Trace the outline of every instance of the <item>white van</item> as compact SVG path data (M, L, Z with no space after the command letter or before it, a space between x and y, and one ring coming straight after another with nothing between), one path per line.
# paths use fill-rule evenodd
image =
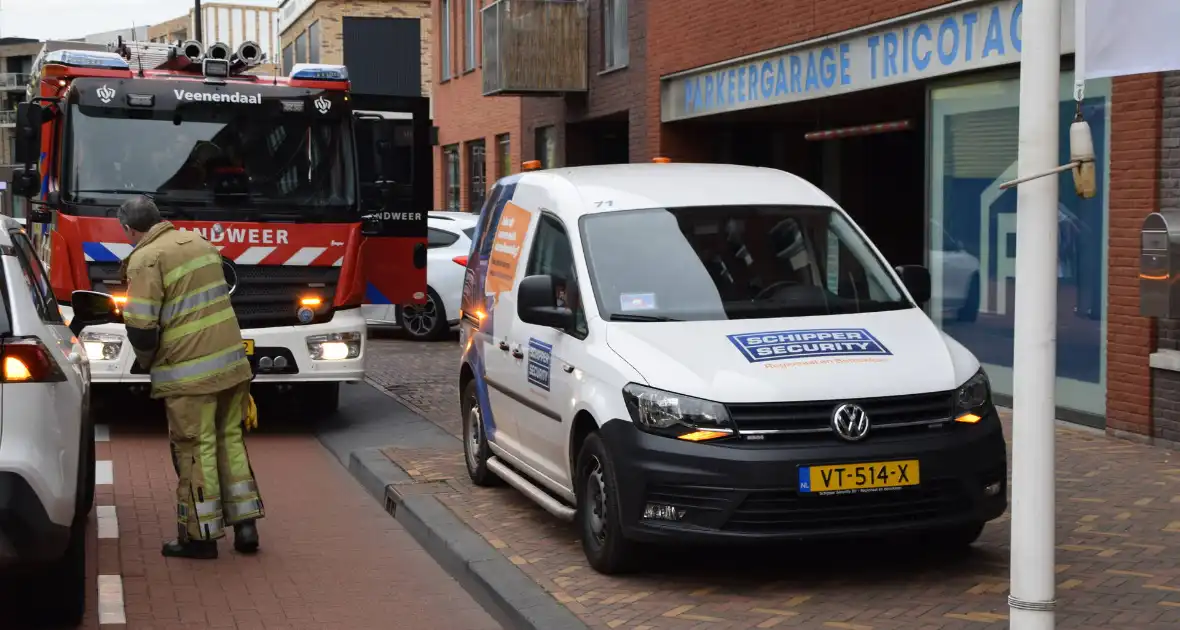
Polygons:
M475 484L510 483L558 517L577 521L588 563L604 574L632 568L637 543L741 542L918 533L929 543L968 545L1007 508L1006 446L986 375L974 355L937 328L919 305L930 298L930 275L920 266L892 268L834 200L800 177L767 168L662 163L533 170L498 181L481 214L466 272L462 310L460 384L467 468Z

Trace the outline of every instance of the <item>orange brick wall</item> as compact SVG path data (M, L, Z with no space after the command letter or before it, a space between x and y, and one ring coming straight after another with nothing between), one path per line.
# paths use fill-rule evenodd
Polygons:
M1160 134L1162 110L1162 76L1157 74L1117 78L1113 84L1112 107L1110 193L1109 200L1109 242L1107 352L1107 423L1110 430L1147 435L1151 435L1151 401L1149 355L1154 349L1152 320L1139 316L1138 270L1139 264L1139 232L1144 218L1159 207Z
M451 19L451 80L442 81L441 36L436 36L433 43L435 64L434 123L439 129L439 146L434 149L434 191L435 205L441 209L445 203L445 190L443 186L444 167L441 150L448 145L460 144L460 171L461 206L466 209L468 192L465 183L469 177L465 143L483 138L486 148L486 173L489 186L494 182L499 171L496 135L509 133L513 172L519 171L521 139L521 116L520 99L516 97L482 97L482 73L478 66L483 52L477 48L477 68L473 71L463 74L463 13L467 5L466 0L451 0L451 16L442 16L442 0L432 0L433 33L441 35L441 19ZM481 26L477 15L476 30L477 47ZM488 0L478 0L477 4L486 5Z

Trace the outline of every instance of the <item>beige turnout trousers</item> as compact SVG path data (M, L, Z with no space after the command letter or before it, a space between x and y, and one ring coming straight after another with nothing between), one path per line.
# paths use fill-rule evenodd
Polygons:
M168 396L164 398L174 461L178 477L177 498L178 531L181 540L213 540L224 537L224 527L264 517L263 505L250 464L243 438L243 424L248 406L250 382L248 381L212 395Z

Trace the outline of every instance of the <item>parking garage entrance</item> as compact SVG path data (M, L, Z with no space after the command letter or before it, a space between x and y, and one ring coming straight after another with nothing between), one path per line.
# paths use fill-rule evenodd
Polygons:
M663 134L670 144L687 149L677 152L694 160L775 168L798 175L824 190L852 216L883 254L890 265L926 264L925 163L925 136L926 84L912 83L812 101L739 111L665 125Z

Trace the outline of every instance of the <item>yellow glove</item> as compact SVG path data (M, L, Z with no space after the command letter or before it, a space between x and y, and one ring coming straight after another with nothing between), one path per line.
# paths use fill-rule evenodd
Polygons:
M246 430L251 430L257 428L258 424L258 413L256 405L252 395L248 395L248 404L247 411L244 423Z

